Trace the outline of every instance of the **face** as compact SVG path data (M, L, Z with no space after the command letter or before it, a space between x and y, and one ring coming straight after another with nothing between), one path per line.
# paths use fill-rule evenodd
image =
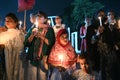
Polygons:
M34 16L30 16L30 21L31 23L35 23L36 17Z
M57 16L55 19L56 24L61 24L61 20L62 21L60 17Z
M66 33L67 34L62 34L60 37L60 41L63 46L67 44L68 42L68 34Z
M78 61L80 64L82 70L87 73L88 71L89 66L86 60L84 59L79 59Z
M42 16L37 16L36 19L38 22L38 26L40 24L44 24L46 21L46 19Z
M107 16L108 18L108 20L114 20L114 14L112 12L108 12Z
M8 29L12 28L16 28L16 27L18 23L14 21L11 17L6 17L5 20L5 24Z

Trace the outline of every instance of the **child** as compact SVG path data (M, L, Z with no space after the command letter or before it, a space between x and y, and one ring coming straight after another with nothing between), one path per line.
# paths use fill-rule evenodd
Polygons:
M73 72L72 77L73 75L73 80L99 80L99 75L97 73L92 70L92 66L90 60L87 55L86 53L81 53L78 58L78 62L80 65L81 69L78 69Z

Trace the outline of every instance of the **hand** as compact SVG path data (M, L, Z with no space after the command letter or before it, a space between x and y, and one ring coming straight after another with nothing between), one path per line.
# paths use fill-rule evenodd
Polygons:
M43 35L40 33L38 33L37 36L38 37L41 39L44 39Z
M103 26L99 26L97 31L96 34L97 36L101 34L102 32L103 34L104 28Z
M98 27L98 29L99 33L103 33L104 29L104 28L105 27L102 26Z
M36 35L32 34L31 35L28 39L29 42L31 42L35 36Z

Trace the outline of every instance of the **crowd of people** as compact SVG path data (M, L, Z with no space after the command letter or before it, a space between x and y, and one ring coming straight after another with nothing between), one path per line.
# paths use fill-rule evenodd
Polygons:
M55 21L56 25L52 26L48 23L47 24L48 18L45 12L40 11L33 13L30 14L30 18L31 26L27 32L25 32L24 28L20 27L19 29L19 21L15 14L13 13L8 13L5 17L5 25L2 27L0 27L0 63L2 70L0 68L0 79L3 80L120 80L120 75L119 77L120 69L120 58L119 60L120 54L120 18L115 15L114 11L108 11L107 14L102 10L100 10L92 19L88 17L85 17L84 25L80 27L80 31L81 45L80 44L81 53L79 54L76 53L68 37L69 36L65 24L62 23L62 17L60 16L56 16ZM26 66L24 65L27 64Z
M113 10L109 10L107 13L103 10L99 10L95 16L93 16L93 19L87 19L90 21L85 21L86 24L91 23L88 25L82 25L84 26L80 28L80 36L82 39L81 44L81 48L82 52L87 52L92 61L93 65L94 63L93 68L94 70L100 73L101 77L102 80L119 80L120 78L118 74L120 73L120 67L119 69L120 63L119 55L120 51L120 25L119 27L120 23L119 24L120 19L115 13Z

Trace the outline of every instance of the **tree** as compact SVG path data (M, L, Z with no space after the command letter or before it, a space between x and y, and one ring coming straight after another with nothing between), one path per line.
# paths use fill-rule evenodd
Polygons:
M73 11L71 15L72 19L73 17L74 24L76 24L76 27L74 28L77 28L79 24L83 23L85 17L87 17L92 18L95 12L104 7L103 5L98 2L96 2L94 3L89 0L73 0L75 1L71 4L74 6Z
M78 27L79 25L83 23L85 17L88 17L92 18L95 12L99 11L98 10L103 8L104 7L101 3L97 2L93 1L95 2L92 1L92 2L89 0L74 0L70 6L66 8L65 9L63 15L62 13L63 21L66 25L68 27L70 27L72 32L78 30L79 30Z

